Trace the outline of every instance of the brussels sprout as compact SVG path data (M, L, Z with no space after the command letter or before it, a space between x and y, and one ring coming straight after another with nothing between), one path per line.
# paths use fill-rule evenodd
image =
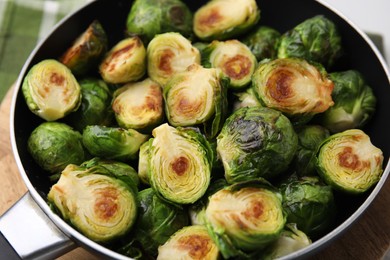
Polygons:
M209 203L206 209L205 216L208 230L210 234L225 258L236 257L242 257L260 250L264 248L277 239L282 231L286 222L286 217L282 208L282 197L274 188L267 184L258 181L256 182L248 182L238 183L222 189L213 194L209 199Z
M255 92L258 98L263 105L280 111L284 113L289 117L295 118L294 121L302 121L310 119L314 115L323 112L333 105L332 96L333 82L327 78L326 70L320 70L316 67L301 59L293 58L286 58L268 61L261 63L253 74L252 83Z
M132 81L136 81L143 77L146 71L146 50L141 40L136 36L120 40L106 55L100 64L99 69L101 75L104 80L108 83L113 83L113 84L130 82Z
M28 138L27 147L29 152L37 164L42 168L52 174L60 173L68 164L80 164L86 159L88 155L82 144L82 137L80 133L74 130L69 126L63 123L55 122L44 122L34 129Z
M297 224L298 229L310 236L316 236L321 235L330 228L333 223L336 211L333 193L331 186L323 184L318 176L307 177L293 178L281 184L280 189L283 196L283 207L287 213L287 222Z
M272 59L277 57L277 52L280 39L281 35L280 32L273 28L266 26L260 26L255 30L254 30L244 37L241 41L246 45L247 45L252 52L255 56L258 61L268 58Z
M197 10L194 15L193 28L194 32L200 39L208 41L215 40L223 40L235 37L242 34L254 26L260 20L260 11L255 0L211 0Z
M96 171L101 174L105 173L107 175L111 175L118 179L124 181L127 185L132 186L134 191L137 191L140 181L138 174L133 167L125 163L121 162L103 159L96 157L92 159L84 162L79 166L88 168L89 172L93 173Z
M107 50L108 46L108 41L106 33L102 26L98 20L94 20L89 26L76 40L71 47L67 49L65 53L61 56L59 60L71 70L74 75L84 75L96 66L97 66L100 60Z
M234 94L236 98L233 104L233 111L235 111L243 107L260 107L262 106L258 99L257 98L253 88L247 88L245 91L239 92L234 93Z
M335 85L332 94L332 98L335 104L322 114L321 119L321 123L333 133L340 132L354 128L360 128L366 124L371 119L376 107L376 98L370 86L367 85L362 75L358 71L352 70L330 73L329 76Z
M320 146L317 156L317 170L323 180L334 188L348 193L357 194L363 193L376 183L378 182L383 172L382 167L384 157L382 151L371 143L369 136L359 129L351 129L340 133L334 134L327 138Z
M150 136L142 134L137 131L133 129L126 129L115 127L110 127L94 125L92 126L88 126L84 129L82 137L82 141L87 150L94 156L99 157L116 160L122 161L126 161L137 158L140 147Z
M70 114L66 118L66 122L72 126L76 129L81 132L88 125L108 125L114 120L114 115L111 109L112 94L107 85L104 81L96 78L89 78L78 81L80 86L82 98L81 100L81 104L78 110Z
M138 170L138 174L140 179L143 184L150 185L149 179L150 173L149 163L150 161L150 146L149 141L145 141L140 147L139 151Z
M297 229L296 224L294 223L287 223L285 227L280 236L269 248L267 248L261 259L277 259L299 250L308 246L312 243L305 233Z
M192 22L193 16L186 4L179 0L135 0L127 17L127 33L131 35L138 35L143 40L145 44L149 43L150 41L155 35L167 32L178 32L186 37L190 37L192 34Z
M70 70L64 64L52 59L47 59L38 63L31 68L23 80L22 91L28 107L35 114L47 121L54 121L62 118L68 114L78 109L81 101L81 92L79 84Z
M164 200L164 199L157 195L155 191L150 187L139 192L138 197L139 202L138 211L138 217L134 228L129 237L137 241L142 245L142 249L150 255L156 257L158 246L163 244L168 240L170 236L183 227L188 225L189 221L187 212L181 207Z
M207 231L206 227L199 225L195 225L193 226L188 226L181 229L171 236L171 237L166 243L159 247L157 259L160 260L183 259L200 259L215 260L219 259L219 252L218 248L211 238Z
M242 108L233 113L226 121L220 133L217 138L217 151L223 163L226 179L230 183L256 179L262 177L267 179L275 177L285 170L294 157L297 147L298 139L290 121L284 115L277 111L272 109L260 107L249 107Z
M157 192L170 201L182 204L188 204L194 202L203 196L210 182L211 167L213 160L213 154L206 139L198 132L192 129L176 128L172 127L167 124L163 124L154 129L152 133L154 137L150 143L150 169L150 180L151 185Z
M300 23L292 29L281 36L280 44L278 50L278 58L296 57L320 63L328 68L331 67L342 54L342 48L341 37L334 23L322 15L317 15Z
M48 200L64 219L70 223L78 230L93 241L103 243L107 243L126 234L131 228L136 220L137 212L137 204L135 191L123 181L108 173L104 169L101 173L96 167L89 168L81 167L71 164L64 169L58 182L52 186L48 195Z
M295 169L298 175L303 176L313 175L317 175L316 170L316 156L317 150L322 141L326 139L330 135L329 130L319 125L305 125L297 131L298 137L298 148L295 156L294 163Z
M156 126L162 122L164 116L163 97L161 86L149 78L147 78L142 81L133 83L128 83L118 89L114 93L114 98L112 104L112 109L114 110L116 119L119 125L124 128L131 128L140 131L151 131Z
M257 61L255 57L247 46L237 40L229 40L227 41L214 41L207 46L202 52L202 62L203 66L207 67L220 68L225 76L230 79L230 87L234 89L241 89L247 86L251 82L251 77L257 65Z
M224 78L220 70L204 68L197 64L193 64L185 71L174 75L170 81L165 85L164 94L166 116L170 124L174 126L192 126L202 124L205 126L205 130L209 137L214 137L218 133L222 126L227 112L227 96L226 92L228 79Z
M180 34L173 32L169 32L167 33L161 34L154 37L147 47L147 61L148 63L147 68L149 77L164 87L167 82L175 73L185 71L187 67L195 63L200 64L200 53L198 49L192 46L191 42Z

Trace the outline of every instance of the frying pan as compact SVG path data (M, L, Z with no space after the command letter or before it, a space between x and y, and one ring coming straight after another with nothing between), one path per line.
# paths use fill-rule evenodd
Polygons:
M82 246L94 253L105 258L124 259L125 257L102 246L90 240L71 227L58 216L51 211L46 202L46 197L51 184L45 174L35 163L27 151L26 145L29 134L43 121L29 111L24 100L21 89L21 83L28 70L35 64L43 59L59 57L71 44L76 37L81 34L94 19L99 19L108 34L110 45L118 42L124 35L126 20L132 1L128 0L111 1L107 0L100 0L91 2L72 14L63 19L53 30L33 51L26 62L17 81L11 108L10 129L13 152L20 172L29 190L19 201L0 218L0 253L9 259L16 258L33 259L51 259L61 255L77 246ZM292 28L299 23L318 14L322 14L335 22L341 33L345 54L332 70L337 71L356 69L362 73L373 90L377 98L377 109L375 115L364 130L371 138L372 143L383 151L385 162L385 168L382 178L372 189L361 196L351 197L335 197L340 211L334 228L331 232L316 240L309 246L283 258L287 259L307 257L330 243L344 231L351 226L372 202L382 187L389 173L390 167L387 161L390 154L390 121L386 115L390 108L390 91L389 72L382 57L377 49L366 35L338 12L320 0L316 1L308 0L293 1L287 0L262 0L257 2L261 10L261 24L270 26L282 32ZM187 1L188 6L194 11L206 1Z

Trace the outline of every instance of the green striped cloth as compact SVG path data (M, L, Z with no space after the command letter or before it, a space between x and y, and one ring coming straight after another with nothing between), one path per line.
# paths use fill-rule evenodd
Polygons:
M93 0L0 0L0 99L1 101L11 85L15 82L22 67L28 56L40 40L50 33L54 25L66 15L88 2Z

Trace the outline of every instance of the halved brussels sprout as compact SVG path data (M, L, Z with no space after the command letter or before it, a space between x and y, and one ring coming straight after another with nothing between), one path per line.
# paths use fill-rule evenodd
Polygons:
M320 63L327 68L332 66L342 54L342 46L341 37L334 23L323 15L318 15L304 21L282 35L278 51L278 57L280 58L295 57Z
M126 234L131 228L135 222L137 214L137 203L135 191L123 181L108 173L104 170L100 173L96 166L91 169L70 164L64 169L58 182L52 186L48 195L48 200L66 221L70 223L78 230L93 241L104 243L109 242Z
M235 111L226 121L220 133L217 138L217 151L223 163L225 173L225 177L229 183L251 180L261 177L268 179L275 177L285 170L294 157L297 148L298 138L289 119L279 112L272 109L260 107L246 107Z
M138 35L143 40L145 44L149 43L150 41L155 35L167 32L178 32L188 38L192 35L192 25L193 15L185 3L179 0L135 0L127 18L127 33L131 35Z
M260 107L262 106L258 99L257 98L253 88L247 88L245 91L239 92L234 93L235 98L233 105L233 111L235 111L243 107Z
M85 74L96 66L96 68L100 60L107 50L108 46L108 41L106 33L104 29L98 20L94 20L89 26L76 40L68 50L61 56L59 60L71 70L73 74L77 76Z
M79 131L82 132L84 128L88 125L108 125L114 120L114 115L111 109L112 94L106 83L102 80L97 78L88 78L79 81L79 86L80 84L82 98L81 100L81 104L78 110L70 114L66 118L66 122L73 127Z
M298 229L310 236L317 236L321 235L330 228L333 223L336 212L336 210L333 193L331 186L324 184L318 176L313 176L309 177L294 177L281 184L280 189L283 196L283 207L287 214L287 223L296 223Z
M136 81L143 77L146 71L146 50L143 43L138 36L134 36L122 40L117 43L106 55L100 64L99 68L100 74L106 83L111 83L115 84L120 83L125 83L129 82Z
M143 251L147 252L150 256L156 256L157 254L158 247L163 244L177 231L185 226L187 226L189 222L189 218L187 212L181 206L172 204L172 203L165 200L156 194L156 192L150 187L139 192L137 197L139 202L138 211L138 216L137 221L133 230L129 236L129 238L133 239L139 242L142 246Z
M215 40L223 40L235 37L242 34L254 26L260 20L260 11L255 0L211 0L197 10L194 15L193 28L194 32L200 39L208 41Z
M257 181L258 182L248 182L238 183L222 189L213 194L209 199L209 203L206 209L205 215L208 231L219 248L222 254L225 258L236 257L245 257L252 253L263 249L278 238L283 229L286 222L286 218L282 206L282 197L276 190L268 184Z
M125 129L117 127L110 127L95 125L85 127L82 137L83 144L86 148L93 156L122 161L126 161L137 158L140 146L150 137L140 133L133 129Z
M302 231L298 230L295 223L287 223L285 227L280 236L269 248L268 247L263 255L262 253L262 259L278 259L289 254L297 251L310 245L312 242L308 236Z
M159 247L157 259L160 260L183 259L196 259L219 260L219 249L213 241L207 231L206 227L199 225L194 225L192 226L188 226L181 229L172 235L170 239L166 243Z
M161 86L149 78L147 78L142 81L133 83L128 83L118 89L114 93L114 98L112 102L112 108L114 111L116 119L119 125L124 128L131 128L140 131L151 131L156 126L162 122L164 115L163 96Z
M152 133L154 137L150 143L150 182L152 187L165 198L173 202L181 204L188 204L197 201L206 191L210 181L211 168L213 160L213 154L206 139L198 132L192 129L178 128L171 127L167 124L163 124L154 129Z
M271 59L276 58L277 54L278 47L281 35L280 32L273 28L266 26L260 26L254 30L244 37L241 41L246 45L247 45L252 52L255 56L258 61L260 61L267 58Z
M298 138L298 148L295 157L294 162L294 166L296 173L300 176L317 175L316 168L316 155L319 145L330 135L329 130L319 125L306 125L297 130Z
M55 122L44 122L34 129L28 138L27 147L29 152L37 164L42 168L52 174L58 174L69 164L80 164L88 157L88 153L84 148L82 142L82 137L80 133L74 130L69 126L63 123Z
M164 89L164 95L166 115L167 119L172 126L194 126L199 124L203 124L207 133L210 137L214 137L218 133L222 126L227 110L227 96L226 92L227 86L227 79L223 77L221 71L213 68L208 69L196 64L192 64L185 72L177 73L169 80Z
M260 101L263 105L281 111L290 117L297 117L300 121L302 117L306 117L310 118L314 115L325 111L334 104L332 98L333 82L327 78L326 70L321 70L304 60L295 58L286 58L266 61L260 64L253 75L252 84L256 94Z
M362 74L354 70L347 70L349 71L329 73L329 77L335 84L332 94L332 98L335 104L322 114L321 119L321 123L333 133L340 132L354 128L360 128L366 124L371 119L376 107L376 98L370 86L368 86L363 77Z
M187 67L195 63L200 64L200 53L198 49L192 46L191 42L180 34L173 32L169 32L167 33L161 34L154 37L147 47L147 61L148 63L147 68L149 77L164 87L167 82L175 73L185 71Z
M68 114L78 109L81 101L81 92L80 87L76 79L70 70L64 64L52 59L47 59L35 64L29 71L23 80L22 89L27 105L32 112L47 121L54 121L62 118Z
M214 41L207 46L202 52L202 63L204 67L220 68L224 75L230 79L230 87L236 89L241 89L247 86L251 81L252 75L257 65L257 60L248 47L244 44L237 40L230 40L226 41Z
M376 183L378 182L383 172L382 167L384 157L382 151L371 143L369 136L359 129L353 129L332 135L325 140L319 148L317 156L317 170L321 177L330 185L334 188L348 193L357 194L363 193Z

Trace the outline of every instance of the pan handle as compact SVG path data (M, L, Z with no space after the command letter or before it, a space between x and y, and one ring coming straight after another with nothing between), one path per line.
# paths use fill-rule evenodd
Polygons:
M0 251L2 256L8 256L7 259L53 259L66 253L75 248L76 244L67 236L56 227L46 214L42 211L29 192L28 192L6 212L0 218Z

